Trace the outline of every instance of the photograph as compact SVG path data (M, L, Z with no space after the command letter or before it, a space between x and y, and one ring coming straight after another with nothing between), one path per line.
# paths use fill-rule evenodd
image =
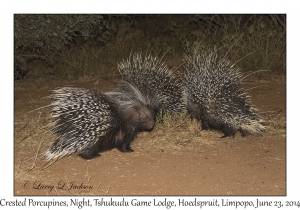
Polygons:
M198 198L178 197L175 203L167 201L166 196L287 196L287 190L287 104L286 25L287 15L283 13L151 13L147 14L131 13L88 13L84 14L68 13L51 14L45 13L13 13L13 20L13 106L13 196L103 196L91 199L93 206L105 203L109 205L115 202L136 206L150 205L145 197L127 200L122 196L156 196L151 205L185 205L185 198L198 205ZM211 205L226 205L230 200L211 200ZM114 201L109 196L120 196ZM83 200L79 197L73 204Z

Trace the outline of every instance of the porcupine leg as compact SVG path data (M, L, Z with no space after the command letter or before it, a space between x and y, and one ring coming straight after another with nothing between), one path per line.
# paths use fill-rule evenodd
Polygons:
M128 132L129 134L128 133L124 140L121 144L121 145L117 147L120 150L118 151L125 152L131 152L135 151L130 147L130 144L133 139L135 135L134 136L134 132Z
M225 134L220 138L234 138L235 134L235 132L236 132L234 128L230 127L231 126L223 125L225 126L221 127L221 131Z
M241 129L239 129L240 132L242 137L244 137L248 135L249 134L245 131Z
M91 159L95 157L100 157L99 150L100 150L98 141L97 143L90 148L88 149L86 149L79 154L79 156L85 159Z
M130 147L130 143L123 142L119 148L118 146L119 151L124 152L133 152L134 150Z

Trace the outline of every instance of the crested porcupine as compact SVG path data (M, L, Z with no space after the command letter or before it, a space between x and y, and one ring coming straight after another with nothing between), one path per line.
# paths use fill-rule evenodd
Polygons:
M132 85L138 89L144 98L149 106L154 112L156 114L161 110L168 112L182 112L185 108L182 96L182 90L174 71L169 69L161 60L155 57L150 54L143 56L139 53L133 53L135 54L130 54L129 58L125 61L118 63L118 69L122 77L122 82L128 83ZM125 87L129 86L126 83Z
M186 105L188 110L193 117L202 122L202 130L213 129L221 130L225 135L221 137L234 137L236 131L240 131L243 137L248 134L256 135L261 133L266 128L262 123L264 122L259 116L256 109L252 105L249 97L241 86L242 74L238 68L225 57L219 57L216 51L206 50L201 50L196 47L191 55L186 55L184 59L185 74L183 78L183 85L185 89Z
M148 108L138 101L134 100L131 96L120 92L115 92L99 93L85 89L65 87L60 89L54 90L50 98L54 99L50 106L52 106L52 116L55 120L55 127L51 130L59 135L52 146L44 155L46 161L55 160L73 154L77 154L86 159L90 159L98 155L100 151L116 148L123 152L133 152L130 146L131 143L138 132L151 130L155 124L154 115Z
M14 79L16 80L23 79L26 74L27 76L28 70L27 65L25 61L21 56L15 55L14 56Z

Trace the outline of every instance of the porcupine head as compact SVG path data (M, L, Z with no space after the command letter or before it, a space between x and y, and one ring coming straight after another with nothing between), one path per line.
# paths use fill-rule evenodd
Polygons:
M132 152L135 150L131 149L130 144L138 133L142 131L151 131L153 128L155 123L155 119L153 113L146 106L136 103L131 104L133 105L128 105L119 107L119 111L120 119L121 120L120 125L121 125L119 130L116 134L114 138L115 138L116 146L120 151L125 152Z

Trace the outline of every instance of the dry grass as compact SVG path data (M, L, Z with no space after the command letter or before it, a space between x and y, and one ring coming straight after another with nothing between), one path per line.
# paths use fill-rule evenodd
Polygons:
M153 131L149 132L144 132L138 135L138 137L133 143L133 147L142 148L147 151L169 152L170 153L175 154L201 147L207 145L212 146L216 144L215 139L218 138L218 132L216 132L216 135L212 135L208 138L204 138L206 132L201 132L201 123L191 119L188 113L173 113L171 114L167 113L162 116L160 114L157 118L157 123Z

